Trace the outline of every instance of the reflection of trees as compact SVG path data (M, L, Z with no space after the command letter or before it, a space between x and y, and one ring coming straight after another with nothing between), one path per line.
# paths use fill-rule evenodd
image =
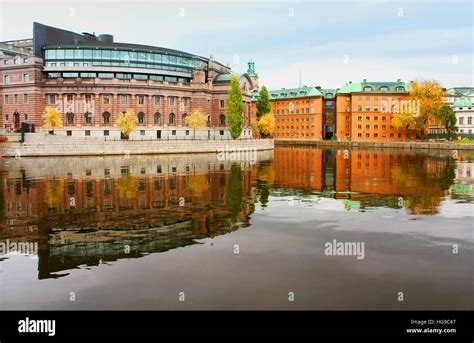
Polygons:
M423 158L419 158L407 160L409 165L397 166L392 169L392 177L398 184L400 188L400 193L406 195L405 206L414 214L436 214L438 211L438 207L445 192L453 184L455 175L455 162L450 158L445 159Z
M230 217L231 224L233 225L238 222L238 217L241 211L243 196L243 187L242 183L243 179L242 171L240 165L235 165L235 164L231 166L229 181L227 185L226 194L227 203L229 207Z
M201 194L207 190L208 190L208 184L206 175L190 175L188 178L187 183L187 187L191 194Z
M129 174L126 174L121 176L118 180L118 185L119 197L121 198L132 199L136 197L137 191L137 181L135 177Z
M52 207L58 203L62 197L64 189L62 180L54 179L52 180L47 180L45 184L45 200L48 206Z
M257 194L261 204L262 208L264 208L267 206L268 200L270 193L269 188L273 185L275 178L275 172L272 164L263 162L257 165L257 177L256 184Z

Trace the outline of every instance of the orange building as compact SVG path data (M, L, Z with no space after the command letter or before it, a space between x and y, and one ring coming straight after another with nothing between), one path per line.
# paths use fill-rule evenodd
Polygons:
M303 87L292 89L284 89L269 91L271 107L276 121L273 137L278 140L299 140L304 139L311 140L332 139L336 137L343 140L366 140L403 141L416 139L416 131L396 128L392 125L392 120L395 114L404 110L416 110L417 105L409 100L409 85L399 79L395 82L372 82L364 79L363 82L357 83L349 82L341 88L333 89L323 89L319 87ZM254 94L251 115L255 118L257 94Z
M416 103L412 103L409 99L409 84L403 83L400 79L395 82L369 82L365 80L359 83L348 82L343 88L337 90L337 95L336 106L337 110L336 127L336 134L338 138L354 140L394 140L403 141L416 139L416 131L404 129L396 129L392 124L392 119L396 113L405 110L416 110Z
M275 127L273 135L276 139L312 139L319 140L323 138L322 133L322 125L323 121L322 117L323 97L321 92L315 87L308 87L304 86L299 88L274 90L269 92L272 111L275 117ZM256 108L256 97L254 97L251 114L255 118Z

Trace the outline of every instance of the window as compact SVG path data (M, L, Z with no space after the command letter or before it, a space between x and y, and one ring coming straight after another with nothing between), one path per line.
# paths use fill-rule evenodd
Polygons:
M4 75L3 78L3 83L5 84L9 84L10 82L10 75Z
M85 103L87 104L91 104L92 100L92 98L90 94L86 95L85 94L84 100L85 98Z
M4 95L4 104L8 104L9 102L9 96L8 95Z
M103 104L108 105L110 104L110 95L103 95Z
M85 136L90 136L90 130L85 130Z
M140 136L145 136L145 130L140 130Z
M358 121L361 121L362 120L362 116L358 116Z
M175 97L170 97L168 98L169 106L174 106L175 104Z
M459 117L459 124L462 125L464 124L464 117Z
M24 113L24 119L27 120L28 120L28 114L26 113Z
M71 130L67 130L66 133L67 136L72 136L72 131Z
M359 124L358 127L358 129L362 129L362 125Z
M102 114L103 120L103 124L106 125L110 124L110 114L109 112L105 112Z
M125 105L128 103L128 95L120 95L120 104Z
M378 125L374 125L374 129L378 129Z
M366 116L365 118L366 120L370 120L370 116Z
M186 136L188 136L190 131L188 130L186 130L185 133Z
M105 135L103 136L109 136L109 130L104 130L103 134ZM108 175L107 173L106 175Z
M225 106L225 100L220 100L220 108L224 108Z
M170 113L169 116L168 125L174 126L175 124L175 115L174 113Z
M92 124L92 114L89 112L85 112L84 115L84 122L87 124Z
M366 133L366 137L369 138L370 138L370 133Z
M362 105L358 105L358 111L362 111Z
M143 112L139 112L137 116L138 118L138 124L142 125L145 124L145 114Z
M138 103L139 105L143 105L144 103L144 96L142 95L138 95L137 97Z
M24 73L23 76L23 82L29 82L29 73Z
M183 107L187 107L188 105L188 98L182 98L181 103Z
M66 115L66 121L67 125L73 125L74 123L74 114L72 112L68 112Z
M154 115L154 125L161 125L161 114L158 112L157 111Z
M187 126L187 115L185 112L182 116L182 124L183 126Z
M219 117L219 126L225 126L226 124L226 120L225 115L221 114Z
M175 136L176 134L176 130L172 130L172 135Z
M14 103L17 104L18 104L18 96L16 93L14 96Z
M468 117L467 120L467 124L470 125L472 124L472 117Z
M154 105L160 105L160 98L162 97L158 96L154 96L153 99L154 97Z
M377 138L378 137L378 133L374 133L374 138Z
M367 112L370 112L371 109L370 106L367 105L365 108L366 113Z
M374 120L378 121L376 120L378 120L378 116L374 116Z
M224 135L224 131L222 130L219 131L219 132L222 137Z

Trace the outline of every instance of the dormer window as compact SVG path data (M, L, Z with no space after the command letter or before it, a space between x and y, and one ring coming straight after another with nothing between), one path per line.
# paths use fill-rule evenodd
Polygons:
M401 92L405 91L405 88L402 86L397 86L396 89L397 92Z
M372 91L372 87L370 86L365 86L363 89L364 92L371 92Z
M386 86L382 86L378 89L383 92L387 92L388 91L388 87Z

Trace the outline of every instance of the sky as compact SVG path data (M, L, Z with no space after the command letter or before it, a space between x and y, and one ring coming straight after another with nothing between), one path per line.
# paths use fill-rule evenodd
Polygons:
M246 72L248 59L253 59L261 84L271 89L297 87L301 85L340 88L348 81L359 82L365 79L372 81L421 80L434 79L446 87L474 86L474 63L473 42L474 2L470 0L409 0L405 1L359 0L317 0L297 1L293 0L227 1L207 0L169 1L147 0L136 1L124 0L83 0L79 2L70 0L28 1L22 0L8 1L0 0L0 40L32 38L32 25L34 21L76 32L113 33L115 41L166 47L207 57L211 55L218 61L229 66L237 73Z

